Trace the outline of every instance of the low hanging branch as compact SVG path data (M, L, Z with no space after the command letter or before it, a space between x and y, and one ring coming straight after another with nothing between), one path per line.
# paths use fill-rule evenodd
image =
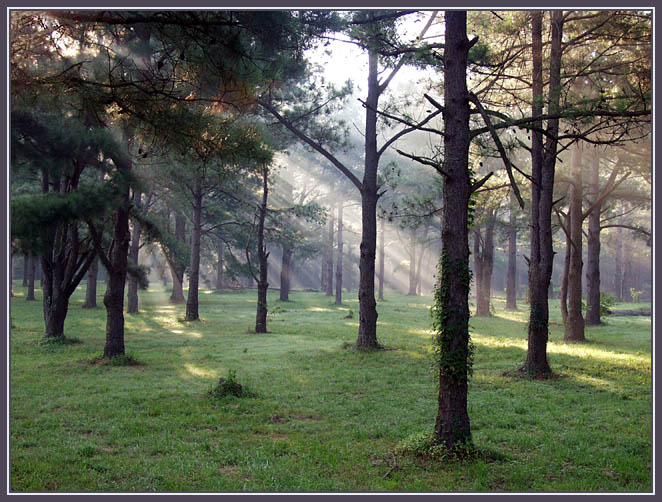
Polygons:
M512 165L509 159L497 132L494 128L490 119L482 104L478 98L473 92L468 93L468 98L476 107L480 113L486 125L489 129L491 135L504 162L506 169L514 194L517 199L520 206L523 210L525 205L513 175L512 169Z
M436 169L437 171L448 179L450 179L451 175L445 171L443 169L440 164L429 158L417 156L405 153L398 149L396 149L396 152L401 155L424 165L430 166Z

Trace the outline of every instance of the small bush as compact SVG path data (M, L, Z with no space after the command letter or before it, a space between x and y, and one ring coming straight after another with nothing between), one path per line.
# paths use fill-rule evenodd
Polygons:
M217 385L208 391L208 397L221 398L230 395L237 397L243 397L249 395L246 389L236 381L236 370L229 370L227 378L220 377Z
M610 313L611 309L616 303L616 298L604 292L600 292L600 311L601 315L606 315Z
M478 452L472 444L460 444L451 449L442 444L435 443L433 433L420 432L411 435L398 443L393 452L402 456L407 454L439 461L455 461L474 458Z

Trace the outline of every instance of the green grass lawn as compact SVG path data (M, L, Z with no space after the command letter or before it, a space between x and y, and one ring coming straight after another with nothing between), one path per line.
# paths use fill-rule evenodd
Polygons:
M551 366L560 378L540 382L502 375L524 363L526 348L526 305L521 303L519 312L505 312L503 300L495 299L496 317L471 319L471 333L476 346L474 372L469 389L469 411L475 445L485 454L466 462L438 462L394 453L398 444L414 435L432 432L436 411L436 388L430 341L429 297L392 296L379 303L378 340L392 351L360 352L346 346L356 341L359 305L355 294L346 295L345 306L336 306L322 293L294 293L286 304L270 292L271 315L268 334L254 334L255 292L219 294L204 290L200 296L200 322L181 322L186 307L168 305L165 291L141 292L141 313L126 316L126 351L142 364L128 367L92 364L103 352L105 336L105 309L82 310L83 290L73 297L65 327L66 335L82 343L52 346L39 343L44 330L41 302L25 302L25 290L16 285L12 302L10 433L11 491L78 491L331 492L580 491L651 491L651 323L648 317L609 317L605 326L586 328L587 344L565 345L558 306L554 304L548 352ZM211 399L205 393L233 369L239 382L252 392L251 397ZM354 319L344 318L352 308Z

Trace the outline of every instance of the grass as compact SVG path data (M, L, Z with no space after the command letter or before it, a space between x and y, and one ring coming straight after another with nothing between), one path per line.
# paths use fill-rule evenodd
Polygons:
M98 364L105 338L105 309L82 310L83 291L75 293L66 323L66 336L81 343L44 345L41 302L25 302L23 289L15 286L11 307L10 488L12 492L84 491L89 492L390 492L557 491L642 492L651 491L651 323L648 317L609 317L605 326L586 328L587 344L564 344L558 307L553 308L548 360L559 379L534 381L502 375L523 363L526 349L526 311L506 312L502 298L495 300L496 316L471 319L472 337L476 346L474 373L469 390L469 411L475 445L483 454L464 462L441 462L400 454L399 446L431 432L436 414L435 370L431 360L429 298L390 296L379 305L378 338L390 350L365 352L348 349L357 337L358 315L346 320L349 309L358 312L356 294L346 295L340 307L321 293L294 293L291 302L281 302L270 292L269 305L280 309L270 317L268 334L254 335L255 293L215 294L203 290L200 304L201 322L182 322L185 307L168 305L165 291L141 292L141 312L125 316L127 358L114 364ZM247 396L209 397L214 386L229 375L251 391Z

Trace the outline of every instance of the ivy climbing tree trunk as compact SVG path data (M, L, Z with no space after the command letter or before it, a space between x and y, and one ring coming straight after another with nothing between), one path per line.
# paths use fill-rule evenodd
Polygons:
M471 364L471 350L468 327L469 317L469 304L468 299L470 284L468 232L468 206L471 193L471 183L468 165L470 135L469 128L469 105L466 80L468 53L471 46L466 33L466 11L446 11L445 16L444 85L445 123L443 141L445 156L444 165L445 177L443 187L444 208L442 215L442 250L440 264L440 275L435 293L435 303L433 308L436 352L439 359L439 381L438 408L435 426L435 442L452 449L471 442L470 422L467 407L468 380Z

